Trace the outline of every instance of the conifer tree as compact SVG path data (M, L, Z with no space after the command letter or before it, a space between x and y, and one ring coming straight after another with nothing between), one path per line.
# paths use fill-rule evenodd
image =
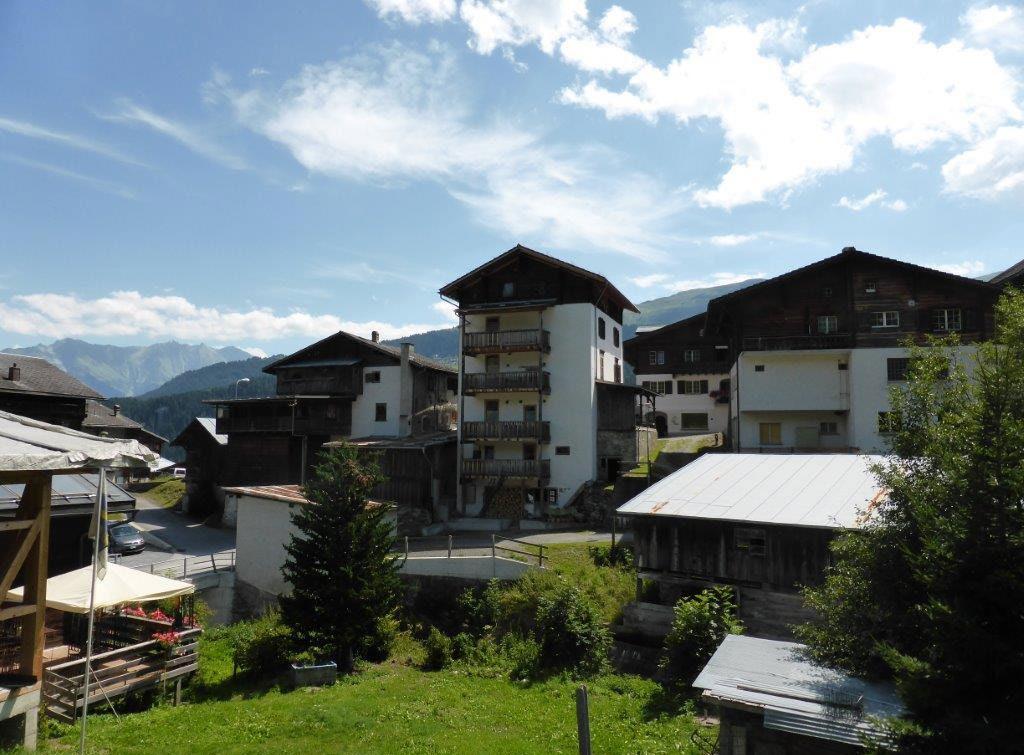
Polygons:
M395 540L385 506L369 504L370 491L383 479L375 459L362 457L352 446L344 445L321 453L311 479L302 489L310 504L298 506L291 518L298 531L286 546L287 558L281 572L292 587L291 595L281 597L282 618L291 629L299 646L335 660L342 669L351 669L354 651L377 631L383 620L397 610L402 590L398 575L399 563L392 552Z

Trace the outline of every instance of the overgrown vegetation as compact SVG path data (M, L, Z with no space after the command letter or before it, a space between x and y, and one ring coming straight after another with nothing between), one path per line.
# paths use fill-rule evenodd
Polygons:
M1001 752L1016 748L1023 737L1024 671L1024 486L1024 295L1010 292L997 304L995 341L978 346L974 364L955 363L954 338L928 349L912 349L907 386L891 395L894 417L898 418L892 457L876 471L889 496L876 506L868 526L837 538L833 547L835 563L822 587L807 591L808 602L822 618L800 631L818 659L859 674L894 678L907 709L906 720L892 724L898 745L905 752Z
M738 618L733 589L726 586L717 586L704 590L696 595L680 599L674 607L674 617L672 627L665 641L665 653L661 667L670 681L678 687L688 687L728 634L740 634L743 628Z

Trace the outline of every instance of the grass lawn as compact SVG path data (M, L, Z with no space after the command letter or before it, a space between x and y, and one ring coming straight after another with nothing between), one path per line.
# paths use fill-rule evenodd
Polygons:
M140 491L152 502L164 508L172 508L180 502L185 493L185 484L182 479L169 476L163 476L154 480L145 489Z
M245 752L314 753L573 753L577 751L574 694L577 684L563 677L535 683L513 682L503 677L475 676L463 670L425 672L408 665L416 650L387 663L367 665L333 687L285 692L277 688L259 690L230 679L229 649L224 639L203 641L203 668L191 691L192 700L177 708L164 705L142 713L122 715L120 722L108 713L89 718L89 753L236 753ZM689 738L698 725L693 715L665 713L657 684L634 677L607 675L589 681L593 752L598 753L697 753ZM76 731L67 727L65 735L47 744L52 751L65 751L77 746Z

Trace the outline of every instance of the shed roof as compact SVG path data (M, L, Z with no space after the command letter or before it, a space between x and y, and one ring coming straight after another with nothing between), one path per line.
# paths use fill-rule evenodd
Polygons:
M1016 282L1024 282L1024 260L1022 260L991 278L989 282L997 285L1010 284Z
M51 497L51 510L53 516L89 515L94 507L98 482L98 473L79 474L55 475L52 480ZM24 490L24 483L5 483L0 485L0 517L11 515L17 510ZM119 513L135 510L135 498L115 484L108 481L106 487L108 508L111 513Z
M704 696L722 705L763 710L765 728L811 737L859 745L863 736L879 740L884 737L875 720L899 716L904 708L892 684L869 682L816 664L804 654L805 645L736 635L726 637L692 685L704 691Z
M181 445L181 440L190 427L195 426L206 432L211 437L220 445L227 445L228 441L228 435L224 434L218 434L216 431L216 419L207 417L195 417L183 431L172 441L172 445Z
M18 354L0 353L0 392L37 394L102 399L103 396L74 377L42 358ZM12 381L8 379L9 369L16 364L21 370L20 379Z
M618 509L618 514L708 519L782 525L827 528L849 528L863 525L865 515L884 493L870 468L884 457L846 454L793 454L789 455L723 453L704 455L648 488Z

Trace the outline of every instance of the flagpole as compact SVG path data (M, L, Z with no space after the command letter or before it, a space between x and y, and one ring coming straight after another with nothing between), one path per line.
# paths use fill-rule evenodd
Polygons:
M92 577L90 595L85 663L84 693L79 754L84 755L86 742L86 731L91 670L91 661L93 640L95 593L101 537L101 527L106 527L106 522L102 520L102 503L105 496L106 478L106 469L101 466L98 471L97 491L95 504L94 519L96 524L92 562Z

